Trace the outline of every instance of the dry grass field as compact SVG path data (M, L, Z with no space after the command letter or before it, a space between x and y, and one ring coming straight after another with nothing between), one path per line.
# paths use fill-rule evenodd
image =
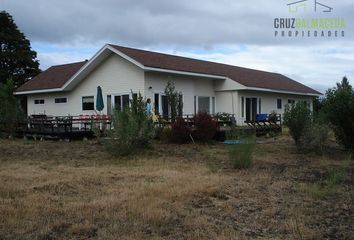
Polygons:
M353 166L351 160L344 168L347 154L338 149L331 149L329 153L323 156L298 153L287 136L276 139L263 139L257 144L253 166L246 170L235 170L231 168L228 159L227 147L221 144L207 145L177 145L156 143L151 149L132 157L114 158L106 154L101 146L92 141L62 142L46 141L0 140L0 239L256 239L353 239ZM333 171L343 173L338 175L341 180L332 185L329 177Z

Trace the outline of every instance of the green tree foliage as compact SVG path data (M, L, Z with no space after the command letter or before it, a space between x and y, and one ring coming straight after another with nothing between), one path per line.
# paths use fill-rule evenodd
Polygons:
M136 150L145 148L149 146L154 135L152 130L154 130L152 121L146 113L145 108L145 102L142 97L140 93L137 95L133 95L130 106L125 107L123 111L115 111L113 115L113 130L107 132L108 137L102 141L104 145L108 152L114 155L122 156L131 154Z
M0 133L7 135L11 135L14 131L17 123L20 119L22 116L16 97L13 95L14 87L13 81L10 79L8 79L5 84L0 84Z
M165 94L167 98L167 100L171 110L171 121L174 122L175 122L177 116L182 116L183 112L183 108L182 93L177 91L175 88L174 82L168 81L168 82L165 88Z
M307 107L305 102L300 101L295 104L287 105L285 109L284 116L284 125L286 125L289 129L290 134L294 140L297 147L301 147L302 145L302 139L308 127L310 126L311 122L311 112Z
M36 75L40 72L38 60L36 60L37 53L31 49L30 42L26 38L22 32L20 32L11 15L5 11L1 11L0 14L0 83L5 83L6 79L12 78L14 83L14 87L17 88L28 80Z
M325 112L328 120L332 126L338 142L348 149L353 149L354 145L354 92L353 88L349 83L348 78L344 77L341 83L337 83L337 86L331 89L327 90L324 105Z

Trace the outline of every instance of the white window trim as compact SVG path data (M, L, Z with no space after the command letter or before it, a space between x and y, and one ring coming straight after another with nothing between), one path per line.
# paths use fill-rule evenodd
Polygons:
M205 97L209 98L209 114L213 114L212 111L212 97L214 97L215 99L215 113L217 112L216 110L216 97L214 96L209 96L195 95L196 99L196 113L199 113L199 97ZM194 103L194 100L193 101Z
M61 97L54 97L54 104L65 105L67 105L69 101L69 98L65 96ZM56 103L55 100L60 98L66 98L66 102L64 103Z
M81 96L81 111L84 112L90 112L95 111L95 105L96 97L93 93L92 95L89 95ZM84 110L83 107L83 98L85 97L93 97L94 101L93 100L94 105L94 109L92 110Z
M34 99L33 101L34 105L45 105L45 101L46 102L44 98L39 98L41 99L37 98L39 99ZM40 103L41 100L43 100L43 103ZM36 101L39 101L39 103L36 103Z

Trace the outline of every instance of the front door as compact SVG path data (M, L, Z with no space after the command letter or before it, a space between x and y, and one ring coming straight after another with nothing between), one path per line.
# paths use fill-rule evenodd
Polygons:
M256 119L257 111L258 107L257 102L257 98L246 98L246 121L255 121Z

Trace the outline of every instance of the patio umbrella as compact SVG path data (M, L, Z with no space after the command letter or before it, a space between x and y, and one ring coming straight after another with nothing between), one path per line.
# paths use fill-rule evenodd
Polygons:
M101 112L103 110L104 106L103 98L102 94L102 90L100 86L98 86L97 89L96 105L96 110Z

